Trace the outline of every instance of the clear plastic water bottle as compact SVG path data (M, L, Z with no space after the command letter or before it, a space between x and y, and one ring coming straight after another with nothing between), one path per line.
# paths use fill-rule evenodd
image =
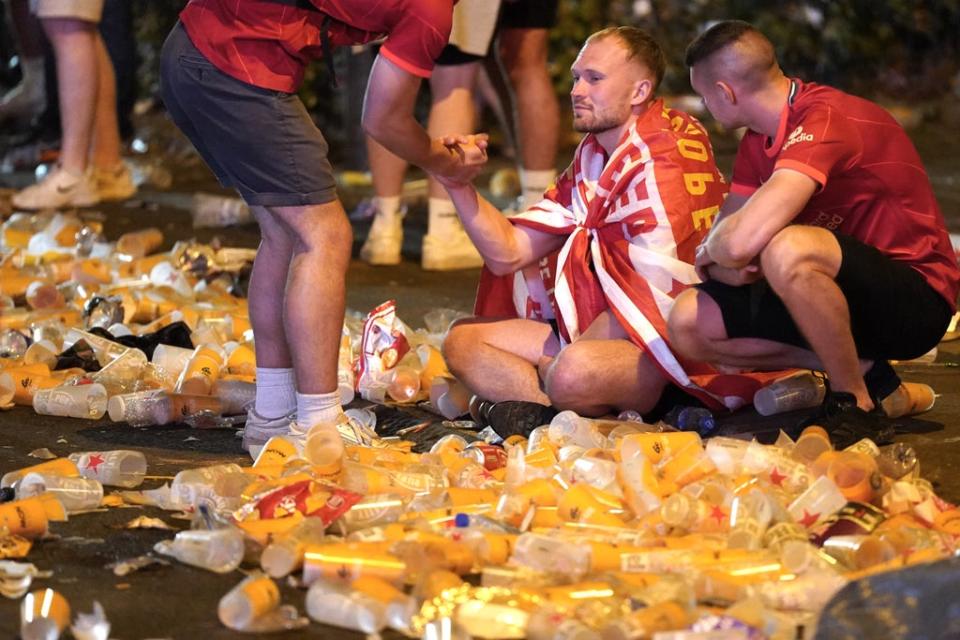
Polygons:
M717 424L713 415L708 409L700 407L675 407L664 416L664 421L683 431L692 431L696 432L702 436L707 436L713 433L717 429Z

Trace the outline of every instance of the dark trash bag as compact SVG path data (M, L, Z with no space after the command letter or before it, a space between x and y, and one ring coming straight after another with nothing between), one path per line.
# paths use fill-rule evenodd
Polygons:
M852 582L839 591L823 609L814 640L878 639L941 640L960 638L960 557L880 574Z

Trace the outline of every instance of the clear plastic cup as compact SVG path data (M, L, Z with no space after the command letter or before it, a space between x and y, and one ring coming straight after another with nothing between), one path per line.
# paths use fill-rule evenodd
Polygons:
M218 617L223 625L234 630L247 630L256 619L267 614L277 608L280 602L280 595L278 587L270 578L256 571L247 577L232 589L218 603Z
M86 384L82 385L63 385L48 389L39 389L34 393L33 402L33 407L37 414L98 420L103 417L107 409L108 398L106 388L100 384Z
M153 549L160 554L169 555L186 564L219 573L228 573L236 569L242 562L245 550L244 536L238 529L230 528L226 529L202 530L190 530L178 532L173 540L159 541Z
M66 599L59 593L49 588L30 592L21 603L20 614L21 623L20 634L21 640L55 640L70 623L70 606Z
M17 483L17 499L23 499L39 495L46 492L51 494L59 500L66 511L71 513L95 509L99 507L103 498L103 485L98 481L85 478L71 478L55 475L36 473L29 473Z
M70 454L69 459L76 463L78 469L83 477L96 480L106 485L127 488L135 488L141 484L147 470L147 463L145 455L141 451L129 450L113 450L111 451L85 452Z
M320 623L370 634L379 633L387 624L386 606L368 595L354 592L347 588L320 580L312 584L307 593L305 603L307 613L310 618Z

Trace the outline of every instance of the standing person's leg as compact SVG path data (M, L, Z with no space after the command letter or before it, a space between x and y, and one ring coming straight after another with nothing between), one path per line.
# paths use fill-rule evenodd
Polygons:
M430 81L432 102L427 129L431 137L436 138L448 135L473 133L476 121L476 112L473 98L474 86L481 63L473 55L474 61L436 66ZM425 270L449 270L480 267L482 259L461 225L454 206L445 189L435 181L431 179L429 190L427 234L423 238L422 265Z
M400 263L403 237L401 199L404 176L409 164L392 153L368 135L366 141L370 168L375 196L373 202L375 212L371 227L360 251L360 258L371 265L394 265Z
M101 200L121 200L131 197L137 190L128 167L121 159L121 143L118 118L116 93L117 89L114 68L101 35L97 31L96 38L98 87L96 99L96 109L93 130L92 149L90 159L98 194Z
M551 186L556 176L556 159L559 130L559 103L547 69L549 29L556 20L557 3L551 0L541 2L509 3L505 5L499 44L499 51L513 91L517 135L520 149L521 211L539 201L544 191Z
M18 42L21 77L20 83L0 97L0 121L17 120L23 123L27 123L44 108L46 99L44 71L44 56L41 27L37 18L30 13L28 0L10 0L6 4L9 9L10 20Z

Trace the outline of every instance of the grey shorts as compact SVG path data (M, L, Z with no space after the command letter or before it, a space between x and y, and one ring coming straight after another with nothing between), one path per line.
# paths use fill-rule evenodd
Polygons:
M192 43L179 21L164 43L161 60L161 87L164 103L171 118L190 140L223 186L236 189L247 204L265 206L297 206L329 203L337 198L334 173L327 157L328 145L296 95L258 87L240 81L219 71Z

